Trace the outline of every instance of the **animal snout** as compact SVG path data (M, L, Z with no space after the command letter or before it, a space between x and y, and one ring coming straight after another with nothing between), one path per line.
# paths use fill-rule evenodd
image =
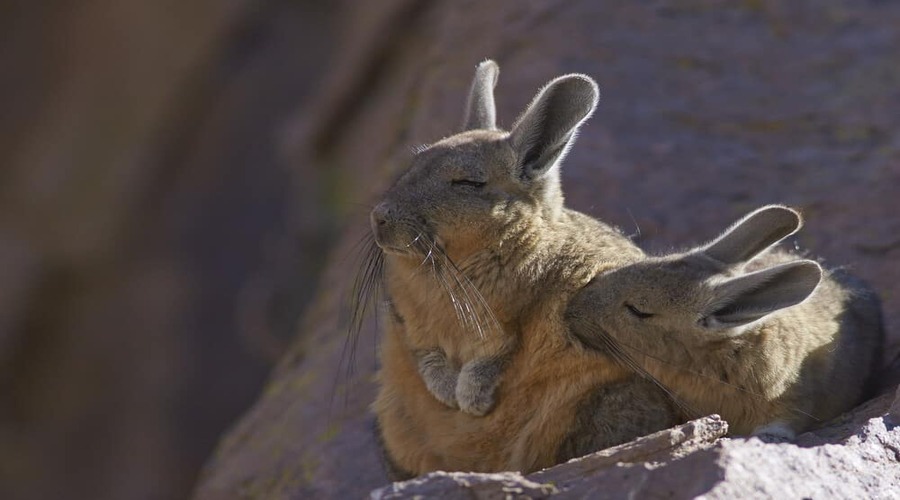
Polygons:
M395 205L382 202L373 209L370 215L371 228L377 245L386 251L394 251L410 243L401 227L403 226L397 223L400 217Z
M396 216L395 212L387 203L381 203L372 210L370 215L371 229L379 246L383 248L387 245L389 246L392 242L393 236L392 223Z
M379 227L387 224L391 216L391 211L389 207L386 203L380 203L371 211L371 223L373 227L373 230L377 231Z

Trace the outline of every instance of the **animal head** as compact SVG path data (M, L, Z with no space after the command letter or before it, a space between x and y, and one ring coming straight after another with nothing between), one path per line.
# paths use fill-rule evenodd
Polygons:
M809 260L798 260L747 272L744 265L801 227L801 219L798 213L786 207L773 205L761 208L744 217L710 243L685 253L648 259L599 275L576 298L570 311L584 311L603 332L624 343L644 347L674 342L690 346L737 336L749 325L778 311L800 303L814 292L822 276L822 270L816 262Z
M595 110L599 95L595 82L584 75L571 74L554 79L542 89L508 131L497 129L493 91L499 74L498 65L489 59L477 67L469 95L461 132L433 143L416 153L409 167L386 193L371 213L371 225L378 246L388 254L410 256L427 254L435 244L456 257L463 257L498 239L499 235L513 224L536 218L554 218L560 213L563 203L560 187L559 166L575 139L578 128Z

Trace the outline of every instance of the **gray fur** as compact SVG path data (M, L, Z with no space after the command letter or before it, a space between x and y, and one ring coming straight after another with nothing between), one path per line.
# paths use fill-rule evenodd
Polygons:
M409 167L385 193L371 213L371 228L383 262L383 292L394 308L385 322L380 354L379 394L372 407L378 416L386 448L399 467L417 474L433 470L532 470L553 465L572 424L587 433L604 433L568 441L571 449L586 450L629 439L670 426L676 417L661 391L618 366L613 360L587 353L569 341L564 312L569 299L597 273L642 259L644 253L618 231L595 219L565 207L560 184L560 164L599 99L596 84L584 75L568 75L555 79L542 89L508 132L494 128L492 90L497 70L490 61L481 64L476 72L464 121L468 130L440 140L416 152ZM592 400L597 412L587 409L579 422L574 415L597 390L603 393ZM377 262L367 267L381 270Z
M490 130L496 129L496 109L494 99L494 91L499 75L499 67L493 60L486 60L479 64L472 82L464 116L462 131L481 129Z
M648 429L662 430L678 423L673 418L675 411L670 400L650 381L641 380L620 383L601 388L590 397L582 402L577 414L576 420L567 437L561 444L557 452L557 462L562 462L627 442L646 434ZM645 403L639 406L635 405L635 400Z
M472 85L465 120L467 127L477 129L439 142L417 154L416 163L427 163L442 167L444 172L435 169L413 170L407 173L372 212L372 227L378 244L388 251L406 251L412 242L421 241L422 235L409 232L419 223L403 219L409 215L408 207L419 205L412 199L427 196L435 211L465 216L449 221L449 225L479 225L477 206L486 201L466 185L454 187L455 181L484 182L491 198L504 196L501 185L513 183L514 194L538 198L554 209L562 204L557 168L575 139L577 129L592 113L598 101L597 85L585 75L567 75L555 79L542 88L509 132L485 130L494 128L493 88L499 70L493 61L488 60L478 66ZM436 398L447 405L475 415L484 415L494 404L494 393L503 367L515 344L505 341L486 355L463 362L460 371L453 370L445 356L430 348L419 351L419 368L428 388ZM507 163L504 180L488 170ZM494 325L472 324L484 336ZM438 248L425 248L423 253L430 257ZM457 379L454 390L450 391L450 378ZM437 241L430 241L433 247L440 245ZM427 222L435 216L424 216ZM494 183L500 186L489 191Z
M817 262L806 260L799 260L786 263L729 279L715 286L716 300L708 309L703 311L702 325L707 328L726 328L747 325L781 309L799 304L808 298L820 283L823 271Z
M414 352L420 373L429 391L440 401L450 407L458 408L457 397L457 383L459 376L459 370L453 367L440 347L430 349L418 350Z
M734 264L749 261L752 257L761 253L768 248L799 230L802 225L802 220L797 212L781 205L769 205L754 211L735 223L719 237L704 247L702 252L707 256L725 264Z
M800 215L784 206L767 206L745 217L711 244L680 254L651 258L599 275L571 301L568 312L574 336L590 347L603 337L622 347L638 365L660 381L688 405L704 413L721 413L736 434L798 432L851 408L868 394L867 386L878 364L883 338L880 305L874 294L857 280L824 271L817 263L780 250L761 253L800 227Z
M594 111L599 99L599 93L596 83L585 75L572 74L557 78L546 85L536 96L511 129L510 140L518 154L521 179L534 179L545 175L563 160L574 141L578 128Z
M488 413L493 407L495 403L495 392L499 383L500 377L508 361L509 355L502 355L489 358L478 358L463 365L458 377L458 382L456 386L456 399L461 410L473 415L482 416Z

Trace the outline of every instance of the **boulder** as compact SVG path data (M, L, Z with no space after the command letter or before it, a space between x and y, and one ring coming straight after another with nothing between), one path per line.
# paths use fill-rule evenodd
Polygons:
M290 271L292 308L279 323L280 330L292 332L305 299L313 294L324 250L337 230L319 196L323 182L303 168L291 169L278 144L282 127L311 92L326 61L330 8L315 0L285 2L145 0L7 1L0 8L0 347L0 499L185 498L219 436L252 402L288 338L272 328L257 328L261 286L288 274L265 268L280 240L301 240ZM290 188L295 177L306 181L296 192ZM310 214L285 221L287 212Z
M885 394L824 427L801 435L792 443L767 443L755 438L726 438L727 425L715 415L707 417L525 476L515 473L491 474L434 472L409 481L397 483L372 491L372 499L435 498L643 498L688 498L702 495L710 499L759 498L891 498L900 482L900 430L890 412L900 403L899 390L897 395Z
M574 71L589 74L600 83L602 100L562 168L568 205L618 226L651 252L703 241L752 208L777 201L801 208L807 225L793 244L825 259L825 266L848 266L883 295L888 329L895 337L885 360L893 359L900 322L900 253L900 213L896 209L896 188L900 183L900 125L897 104L900 4L843 0L783 2L661 1L657 2L523 1L468 2L396 0L356 5L342 20L347 37L312 111L296 119L290 132L296 163L321 169L340 182L334 199L346 206L342 238L332 250L315 298L305 315L292 347L271 376L267 389L220 443L194 493L198 500L242 495L283 498L359 497L386 483L371 433L377 339L375 319L366 322L358 338L349 339L342 303L356 270L346 256L366 228L366 206L406 164L410 148L456 131L474 66L486 57L497 60L501 68L497 96L499 125L508 126L540 86L557 75ZM815 466L838 473L847 492L881 473L873 439L896 439L882 417L874 418L840 444L780 445L731 438L655 467L641 463L600 468L593 491L600 492L616 479L634 487L658 474L671 473L673 482L659 484L682 494L738 491L729 477L753 477L752 465L774 469L747 485L753 495L806 491L818 495ZM531 492L544 492L540 479L507 475L497 481ZM872 468L851 481L845 472L851 464ZM434 480L456 485L467 476L438 475ZM881 464L888 469L889 447L884 445ZM494 479L480 478L471 483L488 484Z

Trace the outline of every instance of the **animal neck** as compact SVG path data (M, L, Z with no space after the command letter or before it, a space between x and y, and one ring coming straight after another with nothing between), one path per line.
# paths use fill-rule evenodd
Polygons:
M454 246L452 242L446 245L446 249L435 250L426 256L386 256L386 278L392 293L417 303L420 307L429 308L455 300L475 310L489 307L494 315L501 320L515 318L536 291L533 281L539 280L538 272L547 266L541 264L541 259L549 259L544 229L530 224L512 224L496 233L489 243L478 245Z
M559 176L549 176L549 178L545 179L535 194L538 206L538 216L550 223L555 222L559 220L564 209L564 197Z
M695 371L700 365L693 352L682 343L670 340L665 337L656 337L651 340L646 340L641 336L631 336L625 339L617 339L618 343L622 345L630 356L655 377L664 382L671 382L672 378L677 378Z

